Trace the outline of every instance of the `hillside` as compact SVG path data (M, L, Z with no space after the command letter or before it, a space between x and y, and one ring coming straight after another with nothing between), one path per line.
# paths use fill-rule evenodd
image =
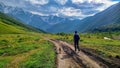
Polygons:
M119 32L120 30L120 24L110 24L108 25L102 26L98 28L93 29L92 32Z
M120 24L120 7L119 9L120 3L118 3L114 5L99 13L94 16L83 19L80 24L79 23L77 27L76 25L77 28L75 28L81 32L83 32L93 29L103 26L113 24Z
M37 29L30 26L28 26L2 13L0 13L0 68L32 68L30 67L35 68L43 68L43 67L48 68L52 68L56 65L54 65L55 58L54 60L55 54L55 53L53 49L53 44L52 44L46 40L44 40L42 36L44 36L45 32L44 34L43 31ZM42 60L44 59L45 61Z
M49 32L54 33L63 32L68 33L76 31L74 29L76 25L80 23L80 20L68 20L64 23L59 23L55 25L48 29L46 30Z
M76 30L80 32L87 32L92 30L106 25L107 26L108 25L109 27L110 24L114 25L113 28L118 26L115 26L115 24L120 24L120 7L119 9L120 3L116 3L118 4L115 4L105 10L101 12L96 14L96 15L88 17L84 19L76 21L77 20L74 20L68 23L60 23L55 25L51 28L48 30L53 30L50 32L59 32L57 31L64 32L72 32ZM64 25L64 29L63 27Z
M0 12L0 33L25 33L27 31L42 32L44 31L40 30L39 30L30 26L24 24L18 21L13 18L6 15Z
M63 16L52 15L46 16L48 15L44 16L41 16L43 15L33 12L29 12L24 10L24 9L16 7L8 6L2 3L0 3L0 11L14 17L14 18L18 19L23 22L34 27L41 29L47 32L55 33L60 32L72 32L76 30L80 32L86 32L92 30L96 28L98 28L105 25L113 24L118 23L119 25L120 17L120 7L119 9L120 3L115 4L111 6L105 10L96 14L96 15L85 18L80 20L78 19L74 19L74 17L70 19Z
M54 27L54 25L60 23L60 24L65 23L66 23L66 24L70 22L70 20L69 19L64 17L60 17L56 15L50 15L48 16L44 15L46 16L41 15L38 13L33 12L29 12L17 7L8 6L4 5L6 4L0 3L0 11L10 16L14 17L14 18L19 20L26 24L30 25L39 29L41 29L45 31L51 32L53 29L52 30L48 28Z

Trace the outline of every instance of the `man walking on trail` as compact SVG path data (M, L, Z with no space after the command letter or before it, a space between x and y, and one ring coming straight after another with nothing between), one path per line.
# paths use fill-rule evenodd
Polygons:
M79 36L77 33L77 31L75 31L74 38L74 42L75 52L78 48L78 51L80 51L79 44L80 37Z

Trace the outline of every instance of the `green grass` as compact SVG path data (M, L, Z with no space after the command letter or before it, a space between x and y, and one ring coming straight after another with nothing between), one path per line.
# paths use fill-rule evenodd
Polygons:
M0 55L0 68L5 68L5 64L6 66L8 62L9 63L11 60L12 62L12 57L1 57Z
M39 50L31 55L28 55L28 57L22 61L18 65L19 68L54 68L55 66L55 53L53 49L53 44L52 44L42 38L45 37L57 39L59 39L67 42L73 44L73 34L66 34L62 33L58 34L52 34L36 33L37 32L42 32L44 31L39 31L38 29L30 27L31 26L26 26L26 25L10 17L2 13L0 13L0 68L4 68L13 61L16 57L16 56L20 56L20 55L24 56L24 53L28 53L29 54L30 51L39 49ZM103 57L107 57L110 56L114 57L116 56L120 56L120 44L119 40L113 40L115 39L109 40L104 40L103 37L108 37L112 38L114 36L118 36L120 33L120 32L110 33L112 32L107 32L103 33L97 33L91 34L93 33L87 34L80 34L81 39L80 42L80 46L83 47L92 49L96 51L96 53Z
M0 37L0 68L3 68L4 67L12 61L11 59L15 59L12 57L14 57L21 54L21 55L28 52L32 50L40 49L39 52L37 52L31 56L29 56L28 60L25 62L23 63L26 63L21 65L26 68L26 67L29 68L32 66L35 66L35 68L38 66L40 66L38 67L44 66L46 68L52 67L56 65L54 65L55 63L55 53L53 49L53 44L52 44L45 40L41 37L42 35L43 34L32 33L30 34L10 34L0 35L1 39ZM32 61L37 62L33 64ZM42 63L46 63L43 65L42 66ZM41 63L41 66L38 65L40 65ZM10 58L7 58L8 57Z
M55 66L55 54L53 48L52 46L51 48L52 44L48 42L45 42L43 45L42 50L41 50L29 57L26 61L22 62L21 63L20 67L23 68L54 68Z
M15 65L11 65L10 67L15 66L17 65L17 67L19 68L23 67L24 68L30 68L32 67L37 68L41 67L48 68L53 68L55 65L55 53L53 49L53 44L50 43L42 38L44 34L44 31L40 30L37 29L26 25L0 12L0 68L6 68L6 66L10 65L14 60L18 61L19 65L18 63L18 66L16 61L15 63L16 63ZM16 59L17 57L21 59L18 60Z
M110 40L106 40L102 37L110 37L110 36L106 34L108 36L103 35L105 36L101 36L101 33L97 34L98 35L94 34L88 36L90 37L84 37L86 36L82 37L83 42L82 40L82 46L88 48L93 49L97 51L98 51L99 55L106 57L110 56L115 57L116 56L120 56L120 50L119 52L120 48L120 44L119 40L113 40L115 39ZM112 34L110 35L115 35L113 34Z
M0 12L0 34L3 33L1 34L10 33L23 33L24 31L27 32L31 32L29 31L34 32L43 32L41 33L45 32L39 29L34 28L23 23L7 15L5 15L5 14Z
M104 37L110 37L111 38L109 34L110 33L96 33L98 34L92 33L94 34L80 34L81 39L80 42L80 46L83 47L92 49L96 51L96 53L103 57L107 57L110 56L115 57L116 56L120 56L120 41L119 43L120 40L113 40L115 39L109 40L105 40ZM73 44L73 34L66 34L58 35L58 33L55 37L55 35L53 36L55 39L59 39L67 42ZM110 34L113 36L114 35L118 35L116 33L114 34ZM50 36L51 38L52 36L52 35Z
M9 25L5 23L1 22L0 23L0 34L3 34L7 33L5 34L10 33L14 33L12 34L17 33L25 33L25 31L19 29L15 26Z

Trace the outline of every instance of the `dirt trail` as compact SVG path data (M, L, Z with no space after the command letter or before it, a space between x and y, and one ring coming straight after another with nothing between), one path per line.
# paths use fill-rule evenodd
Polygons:
M77 52L77 54L74 50L74 47L71 45L65 42L56 40L48 40L51 42L55 44L57 53L57 68L108 68L106 65L102 64L100 63L102 62L94 61L96 60L90 58L90 56L89 56L82 51Z

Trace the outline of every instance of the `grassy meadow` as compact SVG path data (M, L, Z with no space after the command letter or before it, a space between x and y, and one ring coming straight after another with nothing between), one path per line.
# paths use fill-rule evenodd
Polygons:
M15 66L21 68L53 68L55 67L55 53L53 49L54 49L53 44L43 39L43 37L56 39L65 41L69 43L73 44L73 34L63 34L65 33L57 34L46 34L42 33L26 32L28 33L18 34L0 34L0 64L0 68L4 68L13 67ZM120 44L119 40L116 40L111 37L111 40L105 40L104 37L110 37L109 35L97 34L80 34L81 39L80 42L80 47L85 48L91 49L95 51L95 53L102 57L106 59L107 58L111 56L112 57L120 56ZM116 36L114 33L112 36ZM15 61L19 61L17 62L13 62ZM14 66L13 64L14 63Z
M26 26L26 25L2 13L0 13L0 68L55 68L55 59L56 55L54 49L54 45L43 38L45 38L56 39L65 41L69 43L73 44L73 34L58 33L56 34L46 34L42 31L35 28L29 27L31 26ZM112 32L105 32L103 33L93 33L79 34L81 39L80 42L80 47L94 50L95 52L95 53L104 58L113 57L120 57L120 40L117 39L120 37L120 32L110 33ZM104 37L107 37L112 39L110 40L105 40Z
M24 68L32 68L30 67L35 68L43 67L46 68L53 68L55 65L55 53L53 49L54 49L53 44L52 44L49 42L45 40L41 37L43 35L33 33L29 33L27 34L1 34L0 37L1 37L0 40L0 68L8 68L12 67L11 68L15 66L17 67ZM13 62L16 61L18 62Z
M98 53L100 56L105 57L109 57L109 56L113 57L120 56L120 40L114 39L114 36L118 36L118 38L120 33L118 32L116 33L110 33L112 34L106 33L93 33L79 34L81 39L80 42L80 47L91 49L95 50L97 54ZM73 34L58 33L58 34L55 35L57 36L54 36L55 39L62 40L67 42L73 44ZM107 40L103 38L106 37L111 38L111 40Z
M55 66L55 55L54 48L53 44L49 42L43 38L44 32L41 30L34 28L33 28L22 23L2 13L0 13L0 68L54 68Z

